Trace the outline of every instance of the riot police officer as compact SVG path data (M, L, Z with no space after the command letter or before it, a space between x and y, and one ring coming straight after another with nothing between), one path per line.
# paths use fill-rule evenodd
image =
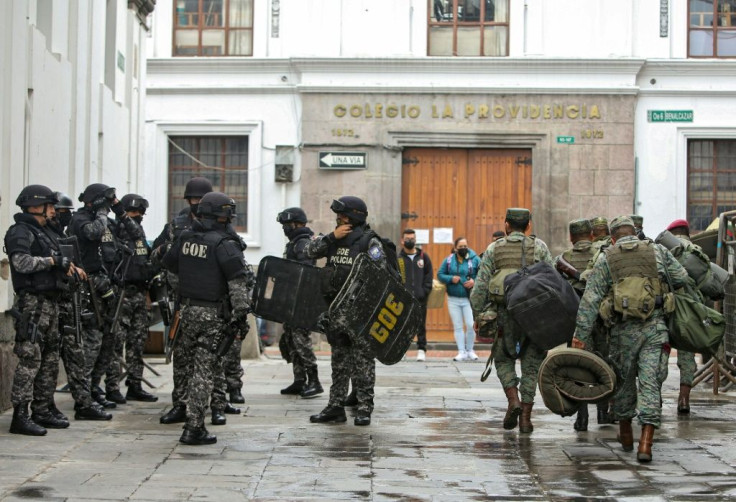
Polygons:
M153 267L149 259L150 251L142 226L142 219L149 205L148 201L140 195L132 193L124 195L120 201L126 214L133 222L136 233L132 235L126 226L118 219L116 233L121 245L130 250L126 253L128 262L122 269L121 285L123 298L115 335L115 357L106 379L106 395L109 399L112 392L119 394L119 382L122 376L123 347L125 347L125 365L127 372L126 384L128 389L124 400L155 402L159 398L144 390L141 385L143 370L143 349L148 333L148 324L146 304L146 296L148 281L153 277Z
M104 411L101 406L91 398L90 385L85 376L85 355L81 340L77 339L76 332L74 306L75 301L70 297L75 296L81 313L83 303L83 284L87 277L83 268L77 267L76 272L70 279L71 295L63 295L59 303L59 311L60 357L65 369L69 390L75 403L75 420L110 420L112 415ZM72 199L66 194L61 192L56 192L58 202L55 206L56 213L55 217L48 220L48 227L55 232L59 238L64 238L64 232L71 220L74 207ZM49 410L58 418L64 417L56 406L52 396ZM58 380L58 364L57 369L54 381Z
M216 443L216 437L208 432L204 425L204 412L214 385L213 377L221 370L221 361L217 354L218 348L226 336L241 335L245 329L249 307L249 290L251 284L240 244L227 230L227 225L235 215L235 202L222 192L210 192L201 199L198 209L198 219L193 222L191 230L184 231L162 260L165 267L178 275L180 299L182 303L180 345L186 348L184 355L189 357L187 364L193 368L187 387L186 423L180 442L193 445Z
M312 398L324 392L318 377L318 368L312 345L311 335L308 329L292 327L286 324L279 345L282 350L282 356L293 364L294 383L281 390L281 394L292 394L299 395L303 398ZM284 258L311 265L315 265L315 260L306 256L306 248L313 234L312 230L307 226L307 216L303 209L296 207L290 207L279 213L276 221L281 224L284 234L289 240L285 247Z
M4 241L9 259L15 298L12 312L15 318L16 337L14 351L19 360L14 376L11 395L14 412L10 428L10 433L38 436L46 435L46 428L65 428L69 426L68 420L54 416L49 409L49 404L55 388L54 372L58 370L59 346L58 323L59 317L58 302L63 289L64 277L73 271L71 260L61 256L57 240L47 228L47 218L53 218L55 214L54 206L58 201L54 192L44 185L29 185L21 191L15 202L23 211L14 215L15 224L8 229ZM31 402L32 417L27 414Z
M365 252L382 266L386 267L386 256L381 239L366 222L368 213L366 203L356 196L344 196L332 202L331 210L336 213L336 228L330 233L310 241L306 249L306 255L313 259L325 257L327 261L325 268L329 276L326 289L322 291L329 303L332 301L349 276L354 261L360 253ZM375 361L361 341L353 342L347 333L331 330L328 324L326 332L331 348L332 382L328 404L319 414L310 416L310 421L314 423L329 422L346 422L344 407L351 378L356 392L357 405L354 424L361 426L370 425L373 406L375 379Z
M68 231L70 235L77 235L83 267L90 278L90 298L96 315L85 322L85 335L84 344L86 355L86 371L90 381L92 397L104 408L114 408L117 404L107 399L98 387L102 377L107 371L114 358L114 335L112 328L116 299L115 291L111 278L115 271L110 269L120 263L119 248L114 235L115 223L107 216L111 209L132 234L139 232L124 210L116 196L115 188L101 183L93 183L86 187L78 200L84 204L73 216Z
M166 224L164 228L153 244L152 260L156 262L165 254L184 231L190 229L196 218L199 204L203 196L213 191L212 183L204 177L194 177L186 183L184 195L188 205L177 214L171 222ZM244 403L241 392L243 371L240 362L240 344L234 342L224 359L223 366L229 369L227 379L223 370L217 374L211 398L212 418L213 425L222 425L227 422L223 413L239 414L241 410L230 405L225 396L226 389L230 385L230 401L236 403ZM183 423L186 417L184 399L192 369L189 363L192 354L185 354L186 345L178 339L173 351L173 375L172 408L159 419L161 424ZM178 279L176 274L168 273L166 277L173 296L178 295ZM232 229L233 236L238 239L243 250L246 246ZM175 310L179 311L179 304L177 300Z

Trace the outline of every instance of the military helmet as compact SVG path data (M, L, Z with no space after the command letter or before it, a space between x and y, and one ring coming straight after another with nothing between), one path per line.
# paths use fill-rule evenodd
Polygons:
M144 198L137 194L132 193L124 195L120 202L124 210L127 211L138 211L142 214L145 214L146 210L149 206L149 202Z
M186 199L191 197L200 198L204 196L204 195L213 191L213 187L211 182L207 178L201 177L194 177L187 182L185 189L184 197L182 197Z
M22 189L16 201L16 205L22 208L37 206L48 204L56 204L58 201L56 193L46 186L42 185L28 185Z
M201 217L212 218L224 217L230 219L236 216L236 205L233 199L221 192L209 192L203 196L198 206L197 215Z
M63 192L57 191L55 195L58 201L55 205L55 209L67 209L71 210L74 209L74 204L70 196Z
M101 202L100 199L106 199L112 201L116 196L114 188L102 183L94 183L87 186L84 191L80 195L78 200L86 204L89 203L95 203L92 205L96 205Z
M303 209L296 207L291 207L293 208L288 208L281 212L277 216L277 222L282 224L289 223L307 223L307 216Z
M333 201L330 207L332 211L338 214L346 214L350 219L361 223L365 222L368 214L367 207L363 200L354 196L343 196L338 199Z

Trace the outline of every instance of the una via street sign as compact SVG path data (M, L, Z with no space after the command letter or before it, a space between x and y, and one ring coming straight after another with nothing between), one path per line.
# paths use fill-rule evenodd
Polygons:
M366 152L319 152L319 167L325 169L362 169L366 168Z
M694 114L693 110L648 110L648 122L693 122Z

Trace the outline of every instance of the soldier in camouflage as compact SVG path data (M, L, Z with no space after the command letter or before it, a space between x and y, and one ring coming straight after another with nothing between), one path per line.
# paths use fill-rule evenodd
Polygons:
M319 380L317 361L312 347L311 332L307 329L293 327L286 324L279 345L282 350L282 356L293 365L294 380L292 384L281 390L281 394L290 395L299 395L303 398L313 398L324 392ZM277 215L277 220L282 226L283 232L289 240L285 247L284 258L306 264L315 265L315 260L306 256L306 248L313 234L310 228L306 226L308 220L305 212L299 206L286 209Z
M666 230L679 239L680 243L672 252L677 260L686 270L691 278L697 285L703 283L703 277L699 277L694 269L710 271L710 260L698 245L692 243L690 239L689 226L687 220L679 219L672 222ZM677 349L677 365L680 371L680 389L677 408L678 414L689 414L690 410L689 398L697 368L694 353ZM703 292L697 291L702 303L706 301L705 293L709 294L708 299L715 301L723 298L724 290L719 286L712 289L703 288ZM700 263L700 267L687 268L692 259Z
M355 196L344 196L332 202L331 208L337 215L336 221L337 225L333 232L310 241L306 249L306 255L311 259L326 258L325 272L329 274L329 279L323 282L330 284L322 291L329 303L332 301L347 279L355 259L360 253L365 252L382 266L386 267L386 254L381 240L366 222L368 211L364 201ZM343 422L347 420L344 409L351 378L356 394L356 413L354 424L358 426L370 425L374 403L375 369L375 361L366 342L362 340L352 340L348 334L331 330L328 324L326 331L328 340L332 348L331 358L332 374L332 382L328 404L320 413L309 417L312 423Z
M579 219L569 222L570 241L574 245L556 257L554 261L557 268L562 272L581 298L586 284L586 275L581 275L589 266L596 252L593 247L592 226L589 219ZM608 331L599 318L594 329L594 350L604 357L608 357ZM588 412L587 405L582 405L578 411L574 425L575 431L586 431L588 424ZM608 414L608 401L597 404L597 424L603 424L612 423ZM564 271L560 261L561 258L572 266L574 271Z
M148 317L146 305L146 295L149 281L153 276L153 267L149 259L150 251L142 225L142 219L149 205L146 199L136 194L127 194L120 200L127 216L135 225L136 232L133 236L119 220L116 230L116 237L123 246L130 250L127 254L129 262L124 271L125 275L122 281L125 293L118 321L115 337L116 342L115 351L116 356L106 379L106 396L109 400L114 392L120 400L119 383L123 376L122 362L124 349L125 367L127 371L126 384L128 388L126 395L122 402L128 400L154 402L159 398L144 390L141 385L143 374L143 348L148 335Z
M640 462L651 462L654 430L661 425L661 377L666 374L669 353L668 330L665 321L665 310L675 307L666 284L666 272L670 277L675 288L685 286L689 279L685 270L664 247L649 241L641 241L637 238L632 220L627 216L620 216L611 221L612 245L598 257L582 298L578 312L576 329L572 344L578 348L593 347L592 331L598 315L613 323L611 330L611 359L622 379L614 395L613 416L619 420L619 439L625 452L633 450L632 418L638 414L642 429L637 456Z
M77 341L75 326L74 305L70 295L62 295L59 302L59 314L60 358L63 363L70 392L75 403L75 420L110 420L113 416L108 413L96 402L91 398L90 385L85 375L85 354L81 341ZM47 226L60 237L64 237L64 231L71 219L74 207L71 198L66 194L57 191L56 195L59 201L55 206L56 216L48 220ZM71 286L82 290L86 275L83 269L76 267L76 273L69 278L76 283ZM65 418L56 406L52 395L49 409L53 415L60 419ZM58 382L58 364L53 381ZM80 294L80 300L84 300Z
M491 243L484 253L470 298L471 305L475 316L488 316L488 310L494 310L497 315L498 329L492 348L497 374L508 400L508 406L503 423L504 428L508 430L514 429L519 424L520 433L531 433L533 429L531 414L536 391L538 371L546 353L531 344L524 333L518 332L505 307L503 296L503 277L522 268L522 253L528 265L543 261L552 263L552 257L545 243L536 237L525 235L531 224L531 212L524 208L510 208L506 210L505 229L507 236ZM521 378L518 377L515 369L516 359L521 359ZM521 401L518 397L521 390Z
M213 425L222 425L227 422L224 413L239 414L241 410L230 405L227 400L226 391L229 385L233 386L230 395L231 402L238 403L244 402L241 392L243 371L240 362L241 341L236 340L232 345L223 359L223 366L228 372L228 379L222 371L216 375L211 398L212 420ZM202 197L213 190L211 182L203 177L194 177L187 182L183 197L188 205L176 215L173 220L165 225L160 235L153 242L152 261L157 262L171 247L185 230L189 230L196 219L198 208ZM186 407L185 402L188 384L193 366L192 359L194 352L194 341L186 336L180 328L178 338L173 351L173 373L172 408L159 419L161 424L184 423L186 418ZM178 293L178 280L177 275L168 271L166 276L168 284L172 292L170 296L175 297ZM231 234L241 242L241 247L246 246L233 230Z
M37 436L46 435L46 428L65 428L69 426L67 418L54 416L48 408L55 389L59 358L59 335L58 331L59 313L58 301L65 287L65 278L75 272L74 266L68 258L61 256L57 234L47 228L47 218L55 217L56 194L44 185L29 185L21 191L15 203L23 210L14 215L15 224L8 229L4 242L9 261L15 297L13 308L16 335L14 352L18 358L11 391L11 400L14 410L10 428L10 433ZM27 414L31 402L32 416Z
M593 247L596 252L603 247L611 244L610 230L608 225L608 221L605 217L597 216L590 220L592 226L593 242Z
M201 199L198 210L198 219L193 222L191 230L185 231L163 258L163 264L172 272L178 275L180 296L183 307L181 318L182 335L191 340L192 358L192 373L187 385L186 422L180 442L191 445L214 444L217 438L208 432L204 425L204 414L215 383L215 375L221 374L222 363L217 353L219 347L227 336L241 337L247 330L247 314L249 310L249 289L252 285L245 262L240 242L231 235L227 228L235 213L235 204L233 200L221 192L210 192Z

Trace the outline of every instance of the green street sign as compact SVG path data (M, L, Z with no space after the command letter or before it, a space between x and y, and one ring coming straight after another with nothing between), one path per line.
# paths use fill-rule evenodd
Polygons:
M557 143L560 144L574 144L575 140L574 136L557 136Z
M694 114L693 110L648 110L648 122L693 122Z

